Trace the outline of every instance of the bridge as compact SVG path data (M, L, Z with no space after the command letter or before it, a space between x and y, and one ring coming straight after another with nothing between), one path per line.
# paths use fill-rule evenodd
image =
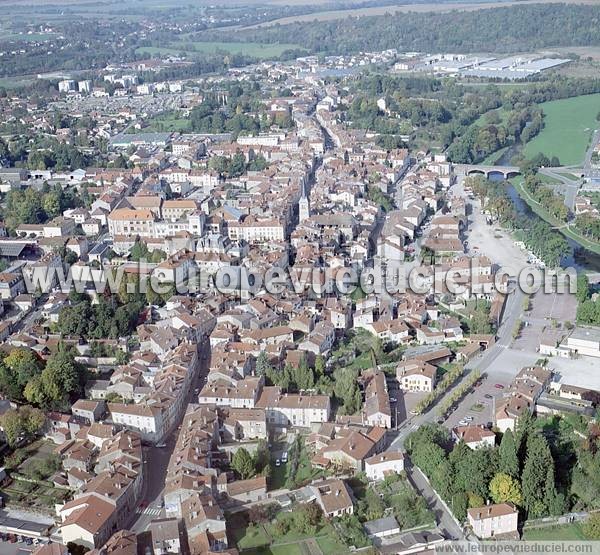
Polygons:
M498 166L470 164L453 164L454 170L456 174L471 175L478 174L486 176L486 178L491 179L500 177L507 179L514 177L520 174L520 169L515 166Z

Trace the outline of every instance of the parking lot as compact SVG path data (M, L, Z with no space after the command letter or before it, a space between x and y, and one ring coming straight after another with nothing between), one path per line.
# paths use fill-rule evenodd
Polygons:
M465 396L456 409L448 417L444 423L447 427L452 428L458 426L460 422L469 417L473 418L470 424L483 425L494 421L495 406L498 399L503 397L514 377L522 367L530 364L531 355L524 357L519 353L515 353L509 349L505 349L501 356L491 363L485 375L480 381L480 385L472 389L470 393ZM496 384L504 387L496 387Z

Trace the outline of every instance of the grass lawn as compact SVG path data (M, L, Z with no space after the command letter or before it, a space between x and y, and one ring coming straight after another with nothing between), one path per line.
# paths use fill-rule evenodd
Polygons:
M147 121L148 126L143 129L144 132L188 132L190 129L190 120L182 117L176 112L171 112L167 113L161 114Z
M557 156L562 165L573 165L582 163L593 131L598 127L596 116L600 110L600 94L592 94L543 103L540 105L544 112L544 127L538 135L528 142L524 149L524 153L528 159L541 152L548 157Z
M238 539L236 536L236 542L239 549L255 548L269 544L271 540L270 536L267 534L263 525L252 525L243 530L237 529L234 530L234 534L238 532L244 533Z
M316 541L324 555L336 555L349 552L345 546L341 545L332 537L328 536L318 537L317 536Z
M523 540L540 541L561 541L584 540L586 539L583 533L581 524L577 522L571 524L553 527L532 529L525 529L523 532Z
M578 176L572 173L566 172L560 172L560 176L561 175L569 179L574 181L578 181L580 180L580 176Z
M243 550L240 552L244 555L304 555L303 551L300 545L296 543L280 546L270 546L266 545L259 547L247 550Z

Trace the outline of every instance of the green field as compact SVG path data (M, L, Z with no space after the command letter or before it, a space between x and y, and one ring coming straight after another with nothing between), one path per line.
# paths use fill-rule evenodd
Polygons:
M524 529L523 534L523 539L533 541L569 541L584 540L586 539L583 533L582 528L580 523L575 522L571 524L553 527L530 529Z
M183 117L177 112L169 112L160 114L147 121L145 126L143 129L144 132L180 132L184 133L190 131L190 120ZM137 133L136 129L132 128L128 131L132 133Z
M271 44L249 43L223 42L222 43L195 41L191 40L180 40L169 43L162 47L141 47L136 50L137 53L151 55L161 54L168 55L176 55L183 52L188 56L192 57L196 54L209 54L219 52L225 52L229 54L239 54L264 59L278 58L284 51L294 49L301 49L302 47L296 44Z
M598 127L596 116L600 110L600 94L592 94L543 103L540 105L545 113L543 130L525 146L524 151L526 157L531 158L541 151L546 157L558 156L561 165L574 165L582 163L593 131Z

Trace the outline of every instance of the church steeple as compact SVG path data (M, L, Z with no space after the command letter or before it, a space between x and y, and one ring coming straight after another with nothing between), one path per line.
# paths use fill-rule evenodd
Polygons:
M299 222L301 223L310 217L310 202L307 193L306 189L306 185L303 180L301 190L301 197L299 201Z

